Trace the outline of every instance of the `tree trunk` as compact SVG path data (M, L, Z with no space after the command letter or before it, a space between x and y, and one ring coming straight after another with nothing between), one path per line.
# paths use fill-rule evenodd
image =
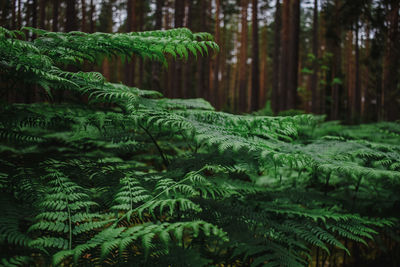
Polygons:
M239 62L238 70L239 72L239 83L238 102L239 111L242 112L246 111L247 95L246 87L247 83L247 44L248 40L247 35L248 31L247 14L248 0L241 0L241 32Z
M311 107L311 111L315 114L319 112L318 102L317 98L318 98L317 92L318 88L318 51L319 47L318 36L318 0L314 0L313 21L313 36L312 51L314 56L313 67L313 73L311 77L310 88L311 86L310 90L312 95Z
M359 122L359 120L361 113L361 92L360 79L360 75L359 48L359 28L358 21L356 22L355 31L355 82L354 103L354 109L353 118L354 122Z
M136 11L137 5L136 0L128 0L127 5L127 17L126 30L127 32L131 32L136 31L137 12ZM134 55L131 56L131 60L130 62L126 62L125 67L125 83L129 86L134 86L135 84L135 60Z
M342 80L342 73L341 68L342 62L341 57L342 59L342 51L341 46L342 32L341 28L334 22L330 22L330 25L334 26L333 30L335 37L328 39L328 44L331 48L330 50L333 55L336 55L333 59L333 65L331 71L331 78L332 82L336 77ZM335 120L339 119L340 100L343 93L343 86L339 83L334 83L332 86L331 95L332 101L331 108L330 119ZM341 0L335 0L335 15L333 18L337 17L341 9Z
M280 109L280 103L279 99L280 93L280 74L281 42L280 44L281 38L281 7L280 0L276 0L275 22L274 37L274 43L273 66L273 85L271 99L272 99L271 104L274 113L278 113Z
M12 7L11 5L12 13L11 24L11 28L12 30L16 29L16 2L17 1L13 0L11 1Z
M76 0L67 0L66 3L67 3L66 10L66 18L65 31L67 32L74 31L78 30L77 16L76 7Z
M154 90L161 91L160 76L161 76L160 63L158 62L152 62L152 72L151 85L151 89ZM162 28L162 18L163 12L162 12L164 1L162 0L158 0L156 1L155 20L155 26L154 30L161 30Z
M265 106L267 98L266 96L268 87L268 32L267 25L265 25L262 31L261 36L261 52L260 73L260 92L259 103L259 108L263 108Z
M385 52L383 66L382 84L381 101L381 105L382 109L380 118L391 120L398 119L400 112L399 94L397 88L399 81L398 75L397 75L400 63L399 39L399 2L395 0L390 0L390 10L387 16L388 26L386 37Z
M81 0L82 17L81 22L81 28L82 32L86 32L87 31L86 24L86 0Z
M39 18L39 28L43 29L47 28L45 27L46 11L46 4L47 0L38 0L40 1L39 4L40 17Z
M58 27L59 11L59 0L53 0L53 13L52 30L54 32L58 32Z
M210 93L211 91L210 100L211 102L214 106L218 106L221 95L220 93L219 82L219 77L220 57L220 53L217 53L211 62L210 67ZM215 38L215 42L220 45L220 0L216 0L215 2L216 6L215 23L215 32L214 36Z
M300 21L300 0L291 0L290 25L289 53L288 66L288 77L287 98L286 109L295 109L296 107L298 95L297 96L298 78L298 73L299 51L299 43Z
M250 111L254 111L259 109L260 88L260 84L259 61L259 48L258 25L258 0L252 0L252 81L251 86L252 84L251 97L251 106Z
M283 3L282 26L281 43L280 71L279 94L279 111L285 110L287 106L287 101L289 85L289 73L291 70L289 67L289 50L290 44L289 46L290 38L290 0L284 0Z
M193 84L194 77L193 76L193 69L194 65L190 59L193 58L189 53L189 61L184 63L183 78L184 93L184 97L192 98L196 96L196 88ZM192 29L192 19L194 14L193 13L193 1L191 0L186 0L186 9L187 11L185 21L185 27Z
M90 19L89 17L90 23L90 28L89 32L92 33L94 33L95 29L94 15L95 11L95 7L93 1L94 0L91 0L90 3Z
M19 30L22 26L21 10L21 0L18 0L17 7L17 22L18 28Z
M173 97L182 97L183 95L182 84L182 62L180 61L173 61L170 67L173 72L171 76L173 80L173 88L171 88L172 94L173 92ZM174 22L175 28L179 28L183 27L184 18L185 10L184 0L175 0L175 9Z

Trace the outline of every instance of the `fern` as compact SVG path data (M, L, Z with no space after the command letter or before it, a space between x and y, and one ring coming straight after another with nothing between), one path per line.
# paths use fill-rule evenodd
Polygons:
M67 72L67 65L79 66L86 62L99 63L106 57L118 57L128 61L133 54L166 64L168 55L185 60L189 54L204 55L219 48L208 33L193 33L187 29L118 34L72 32L56 33L30 28L12 31L0 27L0 63L2 79L9 87L3 90L14 90L13 84L44 88L50 99L54 90L63 89L88 96L89 103L62 103L5 104L0 107L0 172L1 210L0 229L1 265L16 266L42 263L46 265L91 265L184 266L234 265L251 266L308 266L317 247L327 254L342 252L351 255L356 246L371 245L381 234L396 243L394 232L398 231L399 173L400 156L398 123L381 123L354 128L334 122L322 123L323 118L305 114L282 117L235 115L216 111L203 99L165 99L160 93L108 82L99 72ZM39 36L32 42L23 39L27 31Z

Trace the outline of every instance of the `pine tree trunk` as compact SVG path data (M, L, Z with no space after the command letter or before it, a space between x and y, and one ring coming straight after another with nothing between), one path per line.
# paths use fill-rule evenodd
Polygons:
M216 53L213 58L210 65L210 99L211 103L215 106L218 106L220 97L221 97L219 85L219 77L220 53ZM220 0L216 0L215 2L216 6L215 23L215 32L214 36L215 38L215 42L220 45Z
M317 106L318 102L317 100L318 72L318 48L319 44L318 39L318 0L314 0L313 21L313 36L312 51L314 56L313 67L313 73L311 77L310 88L311 86L310 90L312 95L311 107L311 111L315 114L319 112L319 107Z
M67 0L66 3L67 3L66 10L66 18L65 31L67 32L74 31L78 30L77 16L76 7L76 0Z
M252 84L251 97L251 107L250 111L254 111L259 109L260 88L260 84L259 61L259 48L258 25L258 0L252 0L252 81L251 86Z
M264 26L264 27L261 34L261 53L260 58L261 56L260 69L260 92L259 103L259 108L263 108L265 106L266 102L266 97L268 85L268 31L267 26Z
M17 24L19 30L22 26L21 10L21 0L18 0L17 5Z
M280 95L280 77L281 45L281 22L282 24L281 15L281 7L280 0L276 0L275 22L274 37L274 43L273 66L273 85L271 97L271 105L274 113L278 113L280 110L280 103L279 99Z
M247 84L247 44L248 40L247 36L248 32L247 14L248 0L241 0L241 31L240 48L238 72L239 72L239 83L238 102L239 112L243 112L247 110L246 104L247 102L247 92L246 88Z
M335 38L331 38L328 40L329 44L331 53L335 56L333 60L333 65L331 71L331 79L332 81L336 78L342 79L342 73L341 68L342 62L341 57L342 59L342 53L341 44L342 34L341 27L338 27L334 22L333 25L336 25L333 30L335 34ZM341 95L343 95L343 86L337 82L332 85L331 96L332 100L330 117L333 121L339 119L339 115L340 103ZM341 9L341 0L335 0L335 15L339 13Z
M86 32L87 31L86 24L86 2L85 0L81 0L82 17L81 20L81 28L82 32Z
M126 30L127 32L131 32L136 31L137 12L136 11L137 5L136 0L128 0L127 5L127 17ZM125 83L129 86L134 86L135 84L135 59L133 54L131 58L130 62L126 62L125 67Z
M399 45L400 47L399 26L399 2L395 0L390 0L390 10L387 15L388 29L386 36L385 52L383 66L382 82L381 103L382 109L380 119L384 119L393 120L399 117L400 111L399 104L400 98L397 88L399 81L398 75L400 56Z
M170 66L173 73L171 76L173 80L173 88L170 89L173 93L173 97L182 97L183 95L182 82L182 62L180 61L173 61L173 64ZM175 28L179 28L183 27L185 9L184 0L175 0L175 9L174 24Z
M15 0L12 0L11 2L12 6L11 4L12 13L11 24L11 28L12 30L16 29L16 23L17 25L16 18L16 4Z
M39 4L40 17L39 18L39 28L43 29L47 28L45 27L46 11L46 4L47 0L38 0L40 1Z
M90 28L89 32L92 33L94 33L95 29L94 15L95 11L95 7L93 1L94 0L91 0L90 3L90 19L89 17L90 23Z
M288 81L287 98L286 109L295 109L298 101L297 102L298 94L297 96L298 78L298 74L299 52L299 43L300 21L300 0L291 0L290 25L289 51L288 68Z
M360 74L360 70L359 53L360 55L359 48L359 30L358 21L356 22L355 31L355 82L354 103L354 109L353 118L354 122L359 122L359 120L361 113L361 95Z
M290 44L289 46L290 40L290 0L284 0L283 3L282 22L281 45L280 68L279 96L279 110L281 111L286 109L287 105L287 101L289 85L289 72L291 71L289 67L289 50Z
M58 32L58 28L59 12L59 0L53 0L53 13L52 30L54 32Z

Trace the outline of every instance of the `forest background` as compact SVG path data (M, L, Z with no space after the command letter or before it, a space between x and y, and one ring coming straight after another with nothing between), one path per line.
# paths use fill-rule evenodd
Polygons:
M52 31L115 32L142 31L186 27L195 32L211 32L220 47L220 52L197 60L175 61L171 58L166 68L155 62L146 61L134 56L129 62L123 58L105 58L99 67L86 64L83 69L100 71L110 82L119 82L144 89L158 90L167 97L180 98L204 98L212 103L217 109L236 113L257 111L266 116L289 110L291 114L310 112L317 114L326 114L329 119L351 122L366 122L380 120L397 120L400 113L400 64L399 1L393 0L376 1L372 0L317 0L311 1L281 0L142 0L1 0L0 25L10 29L16 29L25 26L36 27ZM25 94L7 93L8 102L35 102L45 97L37 87L35 91L27 88ZM60 102L70 96L58 91L54 100Z

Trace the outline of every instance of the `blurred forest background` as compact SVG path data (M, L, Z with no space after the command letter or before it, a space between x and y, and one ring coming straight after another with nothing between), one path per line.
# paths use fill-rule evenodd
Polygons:
M400 57L399 0L316 0L312 1L286 0L120 0L0 0L0 25L10 29L17 29L25 26L36 27L51 31L118 32L144 31L186 27L195 32L211 32L221 49L219 53L186 62L170 60L167 69L159 64L133 57L129 62L116 58L104 59L97 67L86 64L83 69L99 71L112 82L120 82L143 89L159 90L167 97L180 98L204 98L211 102L217 109L237 113L258 111L259 114L269 115L281 113L294 114L302 111L328 115L328 119L339 119L354 123L381 120L395 120L400 118ZM33 102L41 100L38 93L28 89L24 95L7 95L9 102ZM61 102L65 96L59 93L56 97Z

